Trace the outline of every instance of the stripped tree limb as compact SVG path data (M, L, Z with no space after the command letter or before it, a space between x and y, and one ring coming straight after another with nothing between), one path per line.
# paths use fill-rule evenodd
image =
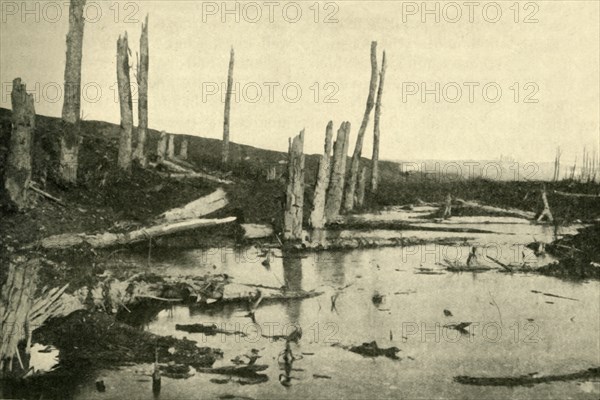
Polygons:
M556 190L554 190L553 193L556 194L563 196L572 197L576 197L595 198L600 198L600 195L593 194L573 193L564 192Z
M161 224L125 233L113 233L107 232L99 234L63 234L51 236L29 245L25 246L24 249L30 249L38 247L49 249L54 249L67 248L83 244L87 244L94 248L105 248L117 245L123 245L135 243L147 240L150 238L160 237L191 230L235 222L236 217L228 217L220 219L195 219L172 223Z
M29 189L53 201L66 208L66 204L60 199L51 195L48 193L36 187L33 182L30 182L28 186Z
M484 211L501 213L528 219L534 219L536 214L532 212L511 208L507 208L507 209L485 205L479 203L474 201L466 201L456 197L455 201L459 203L462 207L473 208L478 208Z
M189 203L182 207L169 210L158 217L156 221L165 222L173 222L196 218L210 214L223 208L228 204L227 195L223 189L219 188L214 192Z

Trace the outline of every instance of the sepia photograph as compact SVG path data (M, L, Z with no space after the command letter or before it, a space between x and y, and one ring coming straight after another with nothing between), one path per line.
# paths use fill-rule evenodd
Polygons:
M0 0L0 400L250 400L395 399L418 400L600 400L600 0L337 0L256 1L152 0Z

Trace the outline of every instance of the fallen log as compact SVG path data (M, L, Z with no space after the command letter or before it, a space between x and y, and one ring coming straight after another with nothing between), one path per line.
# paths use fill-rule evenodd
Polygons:
M512 208L502 208L485 205L479 203L475 201L466 201L456 197L455 201L459 203L462 207L471 208L477 208L487 212L500 213L508 215L515 216L528 219L534 219L536 213Z
M556 194L563 196L572 197L577 197L596 198L600 198L600 195L593 194L573 193L564 192L556 190L554 190L553 193Z
M235 221L237 217L229 217L218 219L195 219L172 223L159 224L148 228L144 228L125 233L113 233L107 232L99 234L74 234L70 233L51 236L31 244L24 247L24 249L30 249L38 247L49 249L62 249L84 244L87 244L93 248L105 248L117 245L122 245L135 243L147 240L151 238L159 237L196 229L230 223Z
M484 377L458 376L454 377L454 381L465 385L488 386L506 386L510 387L519 386L530 386L534 384L557 382L561 381L586 380L595 380L600 378L600 368L591 368L577 372L565 374L556 374L552 375L534 376L537 374L531 374L516 376L494 377Z
M274 230L271 225L261 224L241 224L241 226L244 231L244 238L248 239L252 239L267 238L273 236Z
M157 219L157 221L164 222L174 222L201 217L210 214L223 208L228 204L227 195L223 189L220 188L208 195L189 203L182 207L169 210L162 214Z
M179 179L177 180L188 179L203 179L207 180L221 184L229 185L234 183L233 181L219 178L206 173L201 172L183 173L163 173L159 172L159 175L166 178Z

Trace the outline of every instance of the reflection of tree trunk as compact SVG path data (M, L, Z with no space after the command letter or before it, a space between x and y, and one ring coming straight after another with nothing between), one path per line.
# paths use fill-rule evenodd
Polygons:
M224 109L224 124L223 129L222 158L222 162L224 165L228 163L229 159L229 149L230 131L229 133L230 125L230 117L231 99L233 80L234 56L234 50L232 47L230 54L230 59L228 71L228 76L226 94Z
M138 135L136 149L132 157L139 162L141 166L146 166L146 153L145 148L148 123L148 80L149 58L148 31L148 16L146 16L145 23L142 23L142 31L140 41L140 57L137 69L137 78L139 95L138 96L138 118L139 122L137 131Z
M6 163L4 187L9 201L19 210L24 209L27 204L27 191L31 177L31 149L32 137L35 127L35 114L34 103L32 94L27 94L25 84L21 84L20 78L13 80L13 88L11 96L12 102L12 130L10 138L10 145Z
M302 259L292 255L291 257L284 254L282 259L283 265L283 277L286 290L295 291L302 291L302 281L303 277L302 272ZM290 323L297 323L300 318L300 309L302 302L299 300L291 300L287 302L286 309Z
M344 210L348 212L352 210L354 206L354 200L359 171L364 136L368 125L370 114L374 106L375 94L377 87L378 68L377 65L377 56L376 52L377 48L377 42L371 42L371 77L368 96L365 111L361 125L359 129L351 164L350 171L345 193L344 204Z
M8 277L6 282L3 286L0 296L0 318L2 318L1 332L0 359L0 372L11 371L13 364L13 357L16 357L21 364L22 362L18 353L18 343L22 340L27 339L31 332L29 330L33 328L28 325L29 312L31 308L36 290L37 274L40 264L39 259L34 259L21 263L9 262Z
M75 183L77 179L78 155L80 142L79 127L81 108L81 72L84 26L85 22L83 15L86 0L71 0L69 8L69 29L66 41L67 47L64 80L65 80L63 109L62 110L63 130L60 143L59 178L66 183Z
M372 165L371 186L371 190L374 194L378 189L379 175L379 170L378 166L379 154L380 132L380 125L381 105L386 69L386 54L384 50L383 54L382 65L379 80L379 86L378 90L374 116L374 138L373 142Z
M286 202L284 218L284 238L294 240L302 239L302 227L304 194L304 164L305 158L303 153L304 135L304 130L302 130L299 135L290 140L289 146L288 175L288 181L286 193Z
M330 121L327 126L326 131L324 153L320 159L316 185L315 187L312 212L310 218L310 224L312 228L320 229L324 227L326 221L325 218L325 211L326 191L329 184L330 176L330 158L332 147L333 121Z
M326 221L333 221L339 214L341 206L345 180L347 153L349 145L350 130L351 126L350 122L343 122L338 130L336 140L333 147L333 159L331 167L331 173L325 208Z
M121 119L119 145L118 154L118 167L124 172L129 173L131 169L133 118L131 88L129 70L129 51L127 33L122 37L120 36L117 43L117 66L118 88L120 104Z

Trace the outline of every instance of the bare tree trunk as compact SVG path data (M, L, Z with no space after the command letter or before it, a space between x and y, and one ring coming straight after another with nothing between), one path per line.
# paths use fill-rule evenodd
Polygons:
M0 374L6 370L12 371L13 358L16 354L18 361L23 365L17 347L20 341L25 339L29 336L31 328L28 323L30 310L32 305L36 289L37 274L40 264L39 259L34 259L20 263L9 261L8 275L7 282L3 285L0 297L0 316L2 323L0 329L2 333L0 347Z
M228 73L227 88L225 100L224 111L223 141L222 146L222 162L225 166L229 161L229 155L230 125L230 116L231 98L233 82L234 56L234 48L231 49Z
M350 140L350 132L351 126L350 122L343 122L338 130L336 140L333 149L333 156L332 169L325 207L326 221L331 221L338 217L342 203L342 199L345 179L347 154Z
M175 155L175 135L171 134L169 134L168 137L167 156L168 159L173 159Z
M365 193L366 189L367 173L367 168L363 166L358 182L356 197L356 204L358 207L362 207L364 203Z
M145 149L148 124L148 82L149 60L148 25L148 16L146 16L145 23L142 23L142 31L140 41L140 57L137 68L138 98L138 120L139 120L137 132L138 133L136 149L132 157L138 161L141 166L146 166L147 162Z
M180 148L179 157L181 160L187 160L188 156L188 138L186 137L182 137L180 144Z
M165 131L161 131L160 136L157 147L157 158L159 163L163 161L166 157L167 145L168 135Z
M377 87L378 70L377 63L377 42L373 41L371 44L371 77L366 107L362 122L359 130L353 155L351 164L350 173L345 192L344 207L345 211L350 211L353 209L356 186L357 183L364 136L367 128L371 112L373 110L375 98L375 94Z
M59 178L66 183L76 183L77 178L78 156L80 141L79 128L81 109L81 72L84 28L85 20L83 14L86 0L71 0L69 10L69 29L66 40L67 51L66 51L64 99L62 111L63 130L60 141Z
M289 149L288 180L286 192L286 201L284 219L284 239L289 240L302 240L302 227L304 194L304 167L305 157L303 153L304 135L304 129L298 135L289 141Z
M120 35L117 43L117 68L118 88L120 103L121 122L120 129L120 137L118 155L118 167L128 174L131 170L132 148L133 114L132 109L132 101L130 79L129 68L129 51L127 33L122 37Z
M379 75L379 84L374 116L374 137L373 144L372 163L371 190L373 193L377 191L379 180L379 170L378 165L379 157L380 127L381 105L386 69L386 54L384 50L383 54L381 71Z
M312 228L319 229L324 228L326 222L325 215L326 192L329 185L330 177L330 161L332 149L333 121L330 121L326 128L326 133L324 149L324 153L321 157L318 170L317 181L315 188L313 203L313 208L311 214L309 223Z
M12 102L12 130L10 138L10 146L6 162L5 179L4 186L8 199L17 210L21 210L25 208L27 204L27 190L29 186L31 178L31 149L32 137L35 127L35 114L34 103L32 94L27 94L26 89L26 85L21 83L21 78L16 78L13 82L13 88L11 96Z

